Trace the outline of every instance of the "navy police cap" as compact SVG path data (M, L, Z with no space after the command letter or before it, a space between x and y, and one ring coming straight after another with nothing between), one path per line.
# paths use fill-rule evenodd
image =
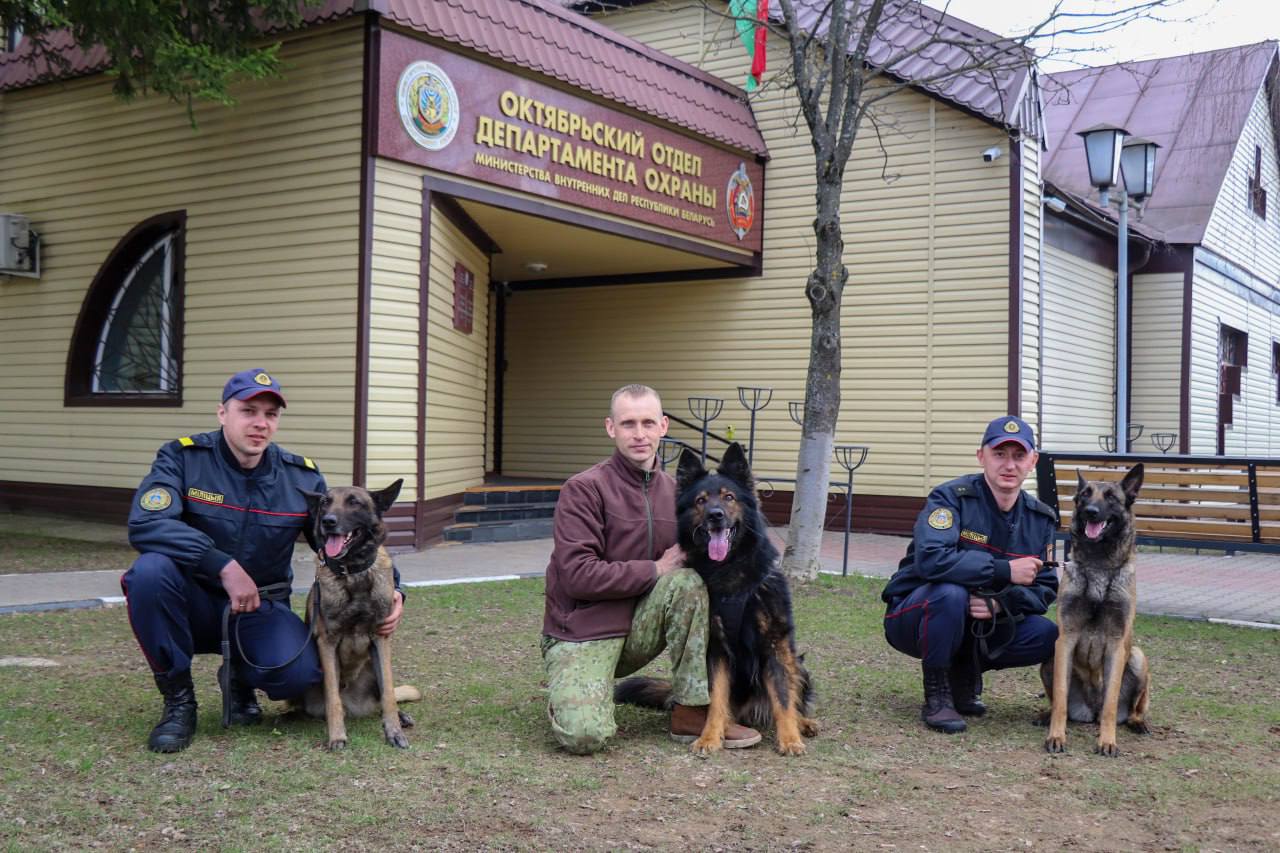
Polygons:
M1011 441L1017 442L1030 452L1036 450L1034 431L1024 420L1015 416L1003 416L993 420L987 427L982 440L982 446L993 448L1001 444Z
M277 380L261 368L252 368L237 373L230 377L223 389L222 400L224 404L230 399L247 400L265 393L272 394L279 398L282 407L286 406L286 402L282 392L281 387Z

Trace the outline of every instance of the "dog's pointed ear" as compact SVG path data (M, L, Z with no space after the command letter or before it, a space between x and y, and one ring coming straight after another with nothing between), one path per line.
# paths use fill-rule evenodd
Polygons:
M749 491L755 489L745 452L739 442L732 442L724 454L718 469L718 473L743 486Z
M1121 481L1121 487L1126 496L1126 505L1131 506L1134 502L1142 485L1144 477L1144 464L1140 462L1133 466Z
M379 517L383 515L391 508L399 494L403 483L403 478L397 480L389 486L382 490L377 492L371 492Z
M704 476L706 472L698 455L686 447L682 451L678 465L676 479L678 492L682 492L692 483Z
M319 551L321 547L317 532L318 518L318 507L325 494L318 492L312 492L298 487L298 491L306 498L308 510L308 518L303 530L304 535L309 545L313 551Z
M1081 470L1077 469L1078 482L1077 489L1077 494L1084 491L1085 487L1087 486L1087 482Z

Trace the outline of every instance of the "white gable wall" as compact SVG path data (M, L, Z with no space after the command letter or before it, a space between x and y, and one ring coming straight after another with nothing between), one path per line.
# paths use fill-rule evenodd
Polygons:
M1242 132L1203 239L1204 246L1272 285L1280 281L1280 164L1277 160L1273 115L1263 86L1258 94ZM1255 164L1255 149L1262 147L1262 183L1267 192L1265 220L1254 214L1247 189Z

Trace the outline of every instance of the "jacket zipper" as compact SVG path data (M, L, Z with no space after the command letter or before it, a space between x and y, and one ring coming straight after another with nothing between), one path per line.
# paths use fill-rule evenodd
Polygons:
M647 533L647 553L653 555L653 520L651 507L647 492L647 488L650 480L651 472L645 471L642 486L642 492L645 504L646 511Z

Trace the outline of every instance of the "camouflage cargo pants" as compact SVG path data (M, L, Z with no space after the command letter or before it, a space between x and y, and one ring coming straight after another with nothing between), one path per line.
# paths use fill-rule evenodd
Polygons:
M708 597L701 578L692 569L681 569L659 578L652 590L637 602L629 636L575 643L542 636L542 654L550 693L548 711L554 735L563 748L572 753L587 754L598 751L616 731L612 693L614 679L634 673L669 648L672 662L672 694L676 703L700 707L709 703L706 661L708 621Z

